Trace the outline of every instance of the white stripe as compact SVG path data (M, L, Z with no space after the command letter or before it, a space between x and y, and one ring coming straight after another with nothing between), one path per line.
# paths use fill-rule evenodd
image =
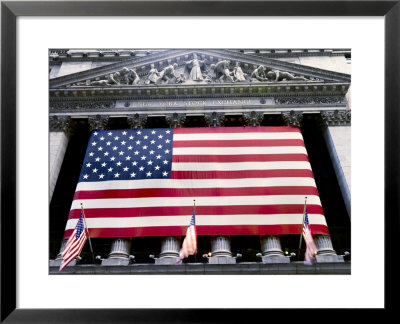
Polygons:
M182 141L205 140L230 140L265 139L299 139L303 140L302 134L299 132L244 132L242 133L215 133L181 134L176 134L175 132L173 137L174 141Z
M171 188L175 189L186 188L230 188L253 187L287 186L307 186L316 187L315 179L308 177L278 177L274 178L254 178L232 179L162 179L126 180L94 182L79 182L75 191L91 191L113 189L127 189L150 188Z
M196 226L207 225L213 226L220 225L281 225L302 224L303 214L281 214L259 215L248 214L246 215L196 215ZM188 220L186 216L152 216L150 217L124 217L118 218L114 217L106 218L87 218L87 223L89 228L119 228L142 227L179 226L187 226L187 222ZM324 216L319 214L309 214L310 221L314 224L322 225L326 225L326 221ZM66 230L74 228L76 225L77 219L70 219L67 223Z
M173 155L232 155L269 154L307 154L305 147L299 146L283 146L281 147L278 146L274 147L173 147Z
M120 198L75 200L72 203L71 209L81 209L81 202L86 209L101 208L112 208L147 207L156 206L160 207L183 206L188 206L192 200L192 197L148 197L144 198ZM261 195L259 196L227 196L197 197L196 202L196 206L214 206L259 205L304 204L304 195ZM307 203L310 204L321 205L320 198L315 195L307 195Z
M286 161L282 162L243 162L221 163L172 163L172 171L194 171L192 170L201 171L225 171L248 170L272 170L295 169L304 169L311 170L310 162L296 161Z

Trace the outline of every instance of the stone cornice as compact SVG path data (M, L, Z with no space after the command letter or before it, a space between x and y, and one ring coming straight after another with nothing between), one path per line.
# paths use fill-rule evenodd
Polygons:
M193 53L197 53L201 58L206 60L211 63L216 62L220 59L225 59L255 66L265 65L273 69L281 70L331 82L350 82L352 76L342 73L334 72L302 65L287 62L257 55L245 54L239 52L227 50L199 49L193 49L191 50L170 50L162 52L158 52L145 57L130 59L100 67L51 79L50 82L50 88L62 87L77 82L82 82L89 79L98 78L102 77L110 73L113 73L125 67L136 69L139 75L147 74L150 68L150 63L156 63L160 67L173 63L181 64L185 61L190 59Z

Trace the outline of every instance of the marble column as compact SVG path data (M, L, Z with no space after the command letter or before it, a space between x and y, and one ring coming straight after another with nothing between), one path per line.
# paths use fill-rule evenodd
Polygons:
M136 113L137 114L127 116L127 121L131 129L144 128L147 121L147 115L140 115Z
M266 236L261 236L260 240L261 244L262 254L262 262L265 263L290 263L290 258L285 256L282 250L279 236L273 235L268 235Z
M334 169L344 201L349 216L351 219L351 140L351 112L347 110L341 111L335 110L337 111L331 111L321 112L322 128L323 134Z
M210 113L206 113L204 117L206 122L207 126L212 127L218 127L223 125L224 120L225 116L224 113L218 112L214 112Z
M331 239L329 235L315 235L314 238L318 249L317 253L316 258L317 263L338 262L344 262L343 256L338 256L334 250L332 244Z
M107 125L109 120L109 116L107 115L96 115L94 116L89 116L88 118L88 122L90 131L92 131L96 129L102 130L107 128Z
M263 120L264 116L265 115L261 112L251 111L252 112L247 112L243 114L243 117L245 122L245 126L260 126Z
M102 265L108 266L112 266L127 265L130 263L131 238L116 238L118 239L114 239L111 245L111 250L109 254L107 259L102 260Z
M298 111L284 111L286 112L282 112L282 117L285 123L285 125L290 126L296 126L301 127L301 125L303 117L303 113Z
M179 128L183 126L185 122L186 118L186 115L184 114L172 113L174 114L166 115L166 121L168 124L170 128Z
M176 264L179 259L180 244L181 240L180 237L170 236L166 236L168 237L162 237L161 244L161 251L160 255L158 259L155 259L155 264Z
M211 257L208 258L209 264L235 264L236 260L232 255L230 243L230 237L228 236L224 236L220 235L218 236L212 236L211 239Z
M49 121L49 164L50 169L49 172L49 201L51 201L52 197L63 161L68 144L71 133L71 118L68 116L50 116Z

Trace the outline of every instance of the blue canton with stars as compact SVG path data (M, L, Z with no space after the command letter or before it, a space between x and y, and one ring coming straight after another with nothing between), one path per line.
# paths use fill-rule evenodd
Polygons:
M79 179L79 182L88 182L114 180L158 179L163 179L170 178L172 159L173 133L173 129L127 129L125 130L97 130L93 131L90 137L84 161Z

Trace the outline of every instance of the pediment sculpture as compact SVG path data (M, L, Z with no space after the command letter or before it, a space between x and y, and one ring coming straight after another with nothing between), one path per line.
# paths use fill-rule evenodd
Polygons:
M192 58L194 59L184 62L179 67L177 63L170 64L159 70L156 68L154 63L151 64L149 70L139 75L135 68L124 67L120 70L108 74L102 77L72 84L72 86L103 86L110 87L114 86L141 85L184 84L232 83L243 82L293 82L300 81L307 82L320 81L319 79L295 74L287 71L283 71L262 65L254 66L237 62L233 65L230 60L220 60L215 63L211 63L206 60L200 60L195 53Z

